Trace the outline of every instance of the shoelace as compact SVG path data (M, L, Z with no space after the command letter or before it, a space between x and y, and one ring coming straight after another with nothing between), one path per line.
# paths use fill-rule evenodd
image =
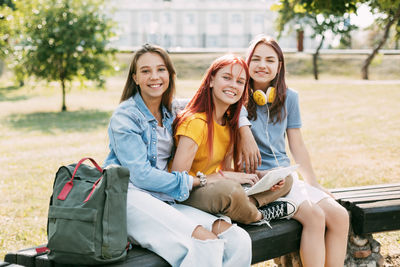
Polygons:
M272 229L272 226L271 226L269 221L263 218L263 219L260 220L256 222L250 223L250 225L254 225L258 226L266 224L267 225Z
M262 209L261 212L266 220L269 221L273 219L275 219L280 218L284 216L284 204L278 204L275 206L269 207L266 209Z

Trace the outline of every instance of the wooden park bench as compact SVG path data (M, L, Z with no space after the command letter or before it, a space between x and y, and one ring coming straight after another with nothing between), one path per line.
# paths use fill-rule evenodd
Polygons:
M341 205L345 207L350 213L351 226L349 238L347 256L346 260L347 266L383 266L383 258L380 253L380 244L372 238L372 233L384 232L387 231L400 230L400 183L386 184L346 188L331 190ZM377 265L372 265L373 261Z
M346 258L346 266L358 266L367 262L375 261L380 266L383 260L379 252L379 243L372 239L372 233L396 230L400 230L400 183L344 188L331 190L341 204L349 211L351 218L351 230L349 238L348 251ZM251 235L253 255L252 264L272 259L277 263L285 261L287 266L293 265L295 261L300 261L297 252L299 248L302 227L296 220L278 220L271 223L272 229L265 225L261 226L242 226ZM0 261L0 266L12 266L59 267L67 266L49 261L46 254L37 254L35 248L29 248L9 253L5 256L3 264ZM145 249L136 246L129 252L125 261L107 265L117 267L138 266L142 267L151 266L170 266L167 262L157 255Z

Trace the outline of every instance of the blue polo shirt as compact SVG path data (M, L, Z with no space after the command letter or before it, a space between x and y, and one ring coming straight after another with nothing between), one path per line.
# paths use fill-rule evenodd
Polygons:
M271 121L267 122L267 105L261 106L257 106L257 120L250 120L251 124L252 124L251 129L260 151L262 159L262 164L258 169L263 170L270 169L278 166L270 147L273 149L280 166L290 166L290 160L286 152L285 145L286 130L292 128L301 128L302 123L301 122L300 111L297 91L288 88L285 102L286 112L286 117L281 122L273 123Z

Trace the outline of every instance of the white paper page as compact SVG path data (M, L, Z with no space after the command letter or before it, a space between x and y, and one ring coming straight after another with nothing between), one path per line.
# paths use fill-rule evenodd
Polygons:
M245 189L247 195L251 195L269 190L272 186L276 184L280 181L282 180L294 171L299 167L299 164L298 164L290 166L281 168L274 169L270 171L261 178L256 184L251 187L247 189Z

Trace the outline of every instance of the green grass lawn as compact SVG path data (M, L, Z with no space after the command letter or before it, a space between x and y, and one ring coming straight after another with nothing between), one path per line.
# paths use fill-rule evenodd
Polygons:
M14 88L7 75L3 75L0 80L0 164L1 168L0 181L0 262L7 252L45 243L48 204L56 171L61 165L73 163L86 156L94 157L101 165L108 152L107 124L112 112L118 104L120 95L124 84L125 73L109 78L105 90L80 90L74 88L68 92L67 99L68 112L59 113L61 102L60 91L57 84L36 84L34 89L31 83L20 89ZM398 81L385 81L378 77L373 81L360 81L357 77L344 75L332 77L329 73L322 73L320 81L315 81L306 76L289 75L288 85L299 92L303 124L302 132L312 158L313 165L322 185L330 188L396 182L400 182L400 103L400 80L397 70L387 76ZM376 238L383 244L382 254L395 253L400 254L400 235L398 231L385 234L376 234ZM199 83L199 77L189 72L184 75L178 83L177 97L191 97ZM215 55L211 55L207 59L209 63ZM177 63L185 65L185 61Z

